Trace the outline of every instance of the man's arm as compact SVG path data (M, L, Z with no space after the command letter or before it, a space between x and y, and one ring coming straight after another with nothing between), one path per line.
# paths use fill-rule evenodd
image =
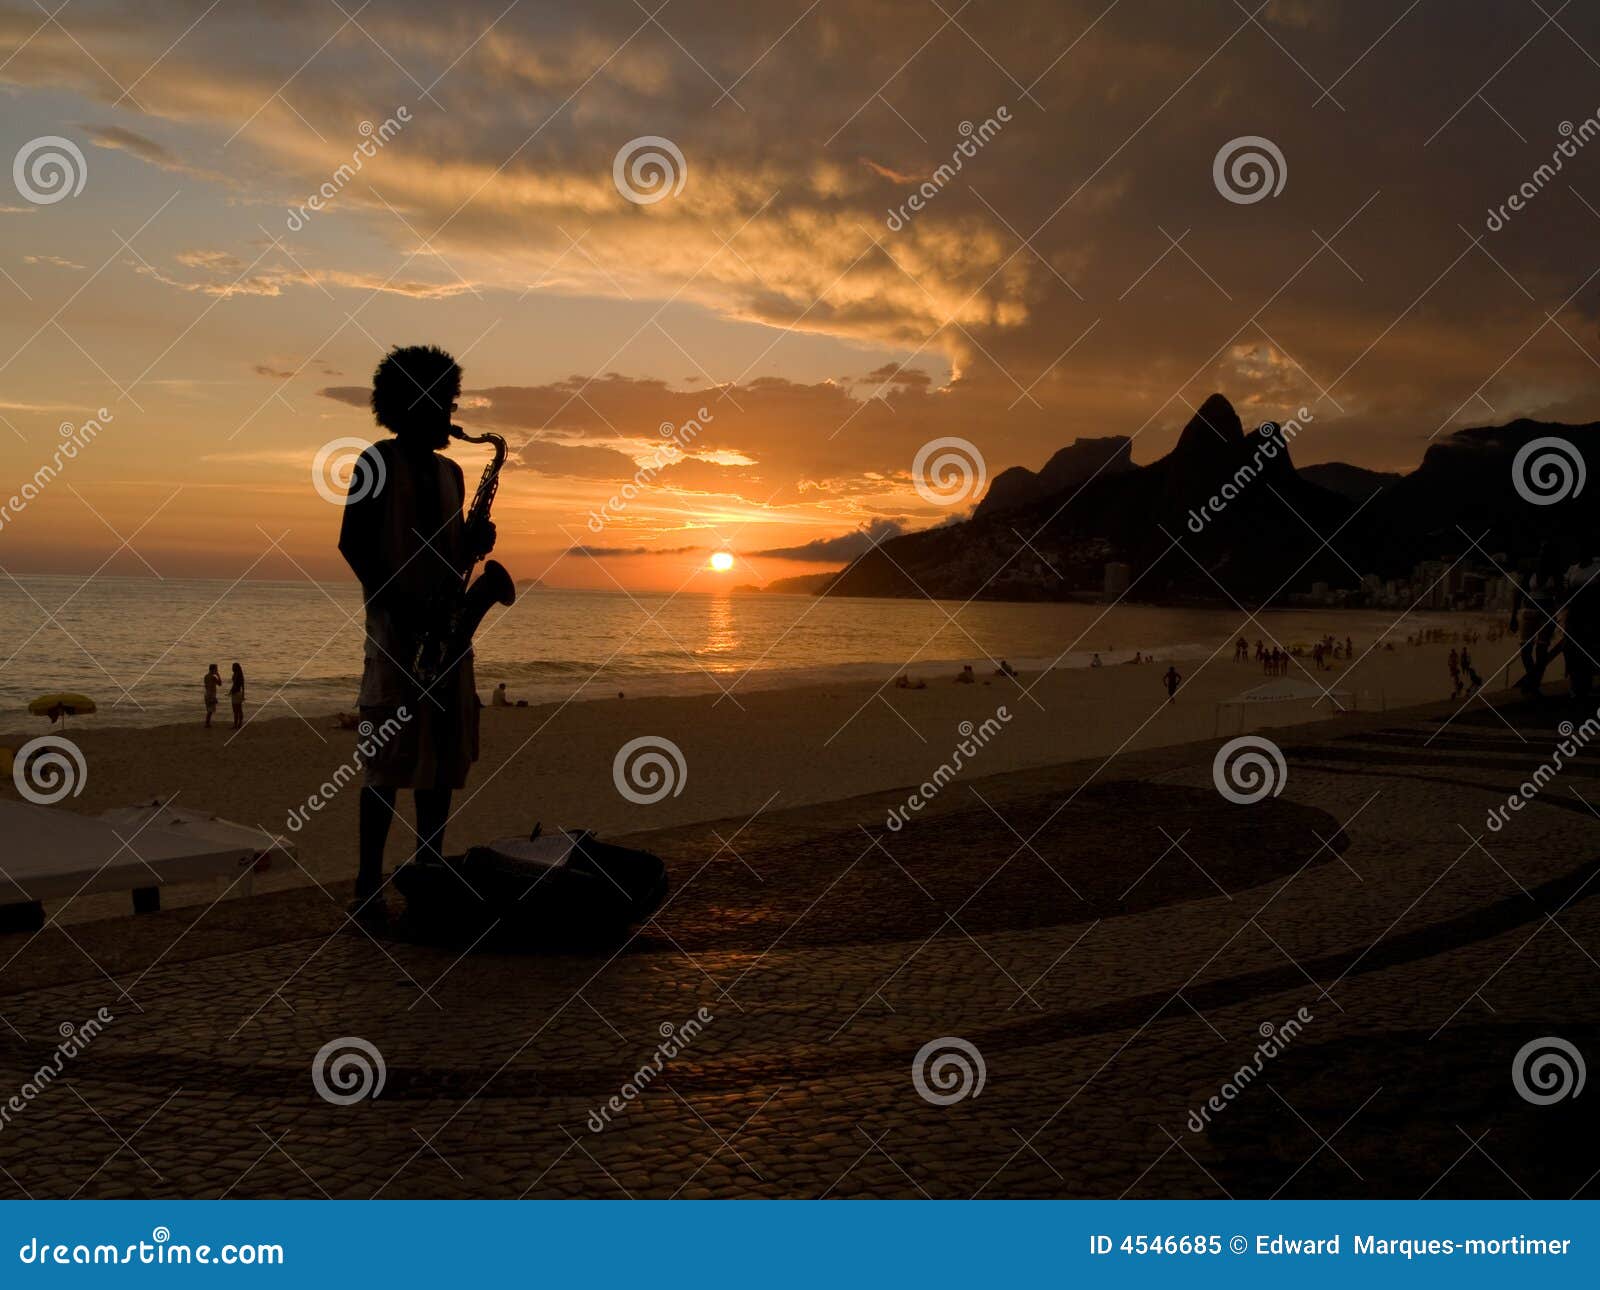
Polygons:
M372 487L372 480L382 477L376 462L376 449L367 449L352 475L350 493L343 512L338 549L362 585L364 594L369 600L375 597L384 583L386 575L381 566L380 554L383 507L382 488Z

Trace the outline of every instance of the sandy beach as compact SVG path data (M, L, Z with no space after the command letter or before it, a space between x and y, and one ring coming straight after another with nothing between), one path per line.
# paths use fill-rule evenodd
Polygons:
M1338 713L1330 701L1221 706L1226 701L1266 681L1258 664L1234 664L1227 649L1213 659L1180 666L1185 679L1176 703L1165 703L1161 664L1120 665L954 683L949 670L913 669L924 690L862 684L691 697L598 700L483 710L481 759L456 802L448 849L531 830L585 827L611 838L709 820L745 820L759 813L920 784L950 760L962 738L1004 709L1006 716L957 773L959 780L1191 742L1252 729L1305 723ZM144 728L98 728L87 720L66 730L85 755L88 771L83 793L66 804L85 813L157 798L286 834L298 847L296 863L279 858L255 883L259 893L312 883L343 884L352 878L358 792L354 782L328 795L322 788L352 762L355 736L326 715L250 720L240 732L192 724ZM1449 697L1446 644L1409 647L1403 643L1315 673L1291 665L1289 678L1337 687L1347 708L1368 712ZM613 760L624 743L645 736L668 739L682 751L686 770L676 794L643 806L623 798L613 780ZM101 895L54 903L47 912L67 923L125 914L126 896ZM1514 642L1504 638L1473 650L1488 690L1496 689ZM162 892L167 906L214 901L217 886L191 883ZM390 839L389 868L408 856L413 838L398 824ZM0 735L0 744L15 747L40 731L22 726ZM314 795L327 798L321 808L307 808ZM289 833L291 812L305 822Z

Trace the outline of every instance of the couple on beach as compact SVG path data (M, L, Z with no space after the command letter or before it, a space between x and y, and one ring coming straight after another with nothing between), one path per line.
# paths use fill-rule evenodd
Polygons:
M479 707L470 647L426 685L417 676L418 643L439 630L460 599L464 577L495 545L495 529L485 516L470 526L464 517L465 491L461 467L440 453L450 438L462 380L461 368L450 355L431 345L391 349L375 370L370 402L375 422L391 434L364 451L352 474L337 546L362 586L365 608L364 662L358 702L363 723L399 731L365 758L358 821L358 870L353 914L362 922L384 922L383 854L400 789L411 790L416 813L416 859L441 861L453 790L461 789L478 754Z
M205 714L205 728L211 728L218 703L218 698L222 680L216 663L212 663L203 679ZM234 661L229 691L233 718L232 728L239 729L243 723L243 707L245 696L245 681L242 666Z

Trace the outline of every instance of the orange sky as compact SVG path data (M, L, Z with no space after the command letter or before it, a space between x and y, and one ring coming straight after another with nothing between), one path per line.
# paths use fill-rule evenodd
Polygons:
M1578 152L1499 230L1488 219L1600 99L1600 15L1572 8L1557 31L1514 6L1458 4L1449 29L1371 5L1269 4L1257 24L1233 4L972 3L955 19L926 3L674 3L652 23L634 6L384 4L348 21L334 5L288 0L269 9L112 3L68 10L57 25L29 5L0 6L0 76L9 97L0 142L16 163L0 204L0 502L55 458L62 425L109 413L103 432L20 507L0 508L0 569L262 577L345 576L333 546L339 514L313 487L312 461L330 441L374 437L363 391L385 347L428 340L455 351L467 372L462 423L504 433L514 446L496 509L505 564L556 585L659 588L756 583L842 564L851 534L923 527L962 514L977 493L929 499L914 465L930 440L966 440L988 477L1087 435L1133 434L1136 462L1160 456L1199 401L1221 389L1250 421L1316 410L1295 457L1409 469L1438 432L1522 416L1594 418L1600 148ZM1213 169L1227 143L1267 135L1287 182L1257 202L1228 200ZM662 434L706 412L678 459L659 461ZM713 548L739 556L726 575L705 571ZM458 451L470 482L487 453ZM605 505L646 471L624 507Z

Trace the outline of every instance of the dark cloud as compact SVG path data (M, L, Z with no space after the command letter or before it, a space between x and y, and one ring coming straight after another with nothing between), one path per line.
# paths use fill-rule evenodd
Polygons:
M607 557L649 555L677 555L695 552L707 549L699 546L660 547L638 546L629 547L584 545L580 544L568 548L567 554L597 557Z
M881 518L869 521L853 532L835 537L820 539L797 546L759 551L756 556L795 561L819 562L849 562L879 544L904 532L905 527L902 521Z

